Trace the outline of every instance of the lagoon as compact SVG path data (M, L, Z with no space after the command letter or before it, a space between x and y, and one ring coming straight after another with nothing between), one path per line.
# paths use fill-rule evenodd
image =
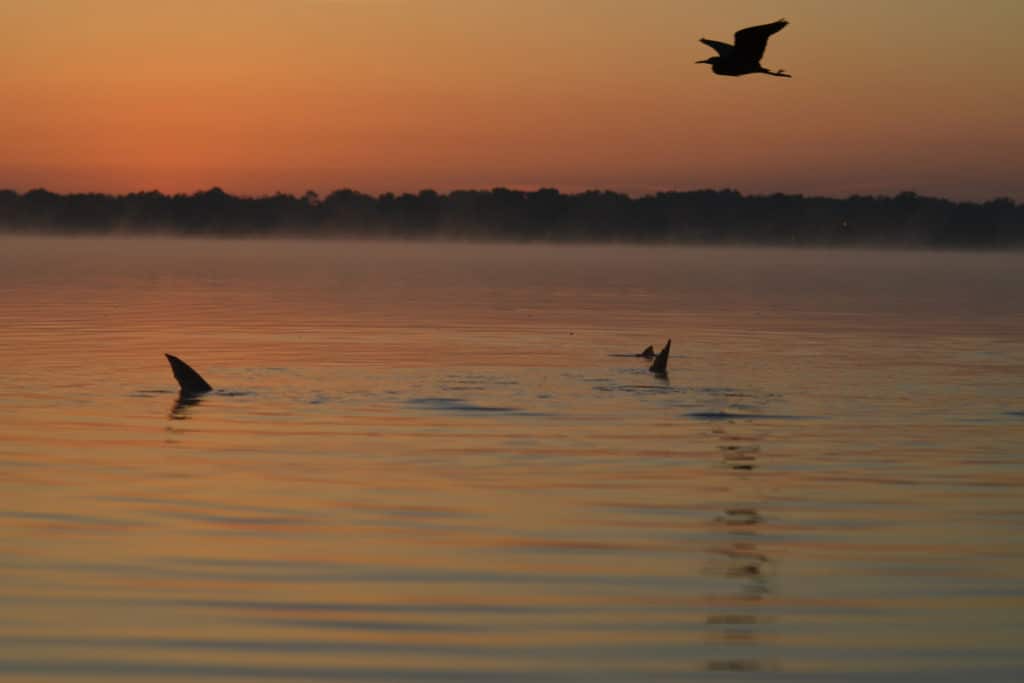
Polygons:
M1011 253L324 241L4 237L0 255L0 679L61 681L856 680L1017 680L1024 665L1024 357L1024 254ZM164 352L185 358L216 388L198 400L181 403ZM654 377L634 352L673 339L668 378Z

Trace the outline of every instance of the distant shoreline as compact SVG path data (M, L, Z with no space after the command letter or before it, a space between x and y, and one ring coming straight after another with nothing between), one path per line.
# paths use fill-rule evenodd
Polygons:
M665 192L639 197L607 191L564 194L555 189L433 192L372 195L342 189L322 198L311 192L301 196L282 194L254 197L233 196L215 188L189 195L149 192L120 195L92 194L54 194L42 189L21 193L0 190L0 232L57 235L80 235L402 239L451 239L465 241L718 244L796 246L870 246L993 249L1024 246L1024 206L1004 197L985 202L958 202L906 192L893 196L851 196L843 199L797 195L744 195L731 189Z

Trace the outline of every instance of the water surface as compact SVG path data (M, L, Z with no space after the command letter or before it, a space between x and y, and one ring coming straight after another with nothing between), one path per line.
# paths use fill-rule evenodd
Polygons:
M1024 309L1024 256L1013 254L371 243L3 238L0 266L0 679L55 681L168 681L957 680L1016 681L1024 667ZM217 389L195 401L179 402L164 351L191 362ZM633 352L674 339L669 377L654 378Z

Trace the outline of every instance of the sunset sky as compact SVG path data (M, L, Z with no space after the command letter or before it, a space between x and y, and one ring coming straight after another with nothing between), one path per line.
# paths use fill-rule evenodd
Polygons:
M808 0L712 2L673 0L194 0L0 0L0 189L119 192L149 189L186 193L216 185L236 194L318 191L349 187L366 192L553 186L568 192L600 187L638 194L661 190L731 187L748 193L781 192L835 195L912 191L961 199L1024 198L1024 40L1024 3L1017 0L963 2L864 0L854 3ZM763 65L788 70L795 78L719 77L694 62L715 54L697 41L702 36L731 42L734 30L784 17L792 24L770 40Z

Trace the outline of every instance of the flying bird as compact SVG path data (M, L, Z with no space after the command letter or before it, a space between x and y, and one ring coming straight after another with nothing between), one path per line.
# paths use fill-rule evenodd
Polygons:
M731 45L718 41L701 38L701 42L711 47L718 52L718 56L696 62L711 64L713 72L718 75L737 76L753 73L763 73L774 76L791 78L784 70L772 71L761 66L760 61L764 53L768 39L772 35L783 29L788 23L784 18L773 23L745 28L734 33L735 45Z

